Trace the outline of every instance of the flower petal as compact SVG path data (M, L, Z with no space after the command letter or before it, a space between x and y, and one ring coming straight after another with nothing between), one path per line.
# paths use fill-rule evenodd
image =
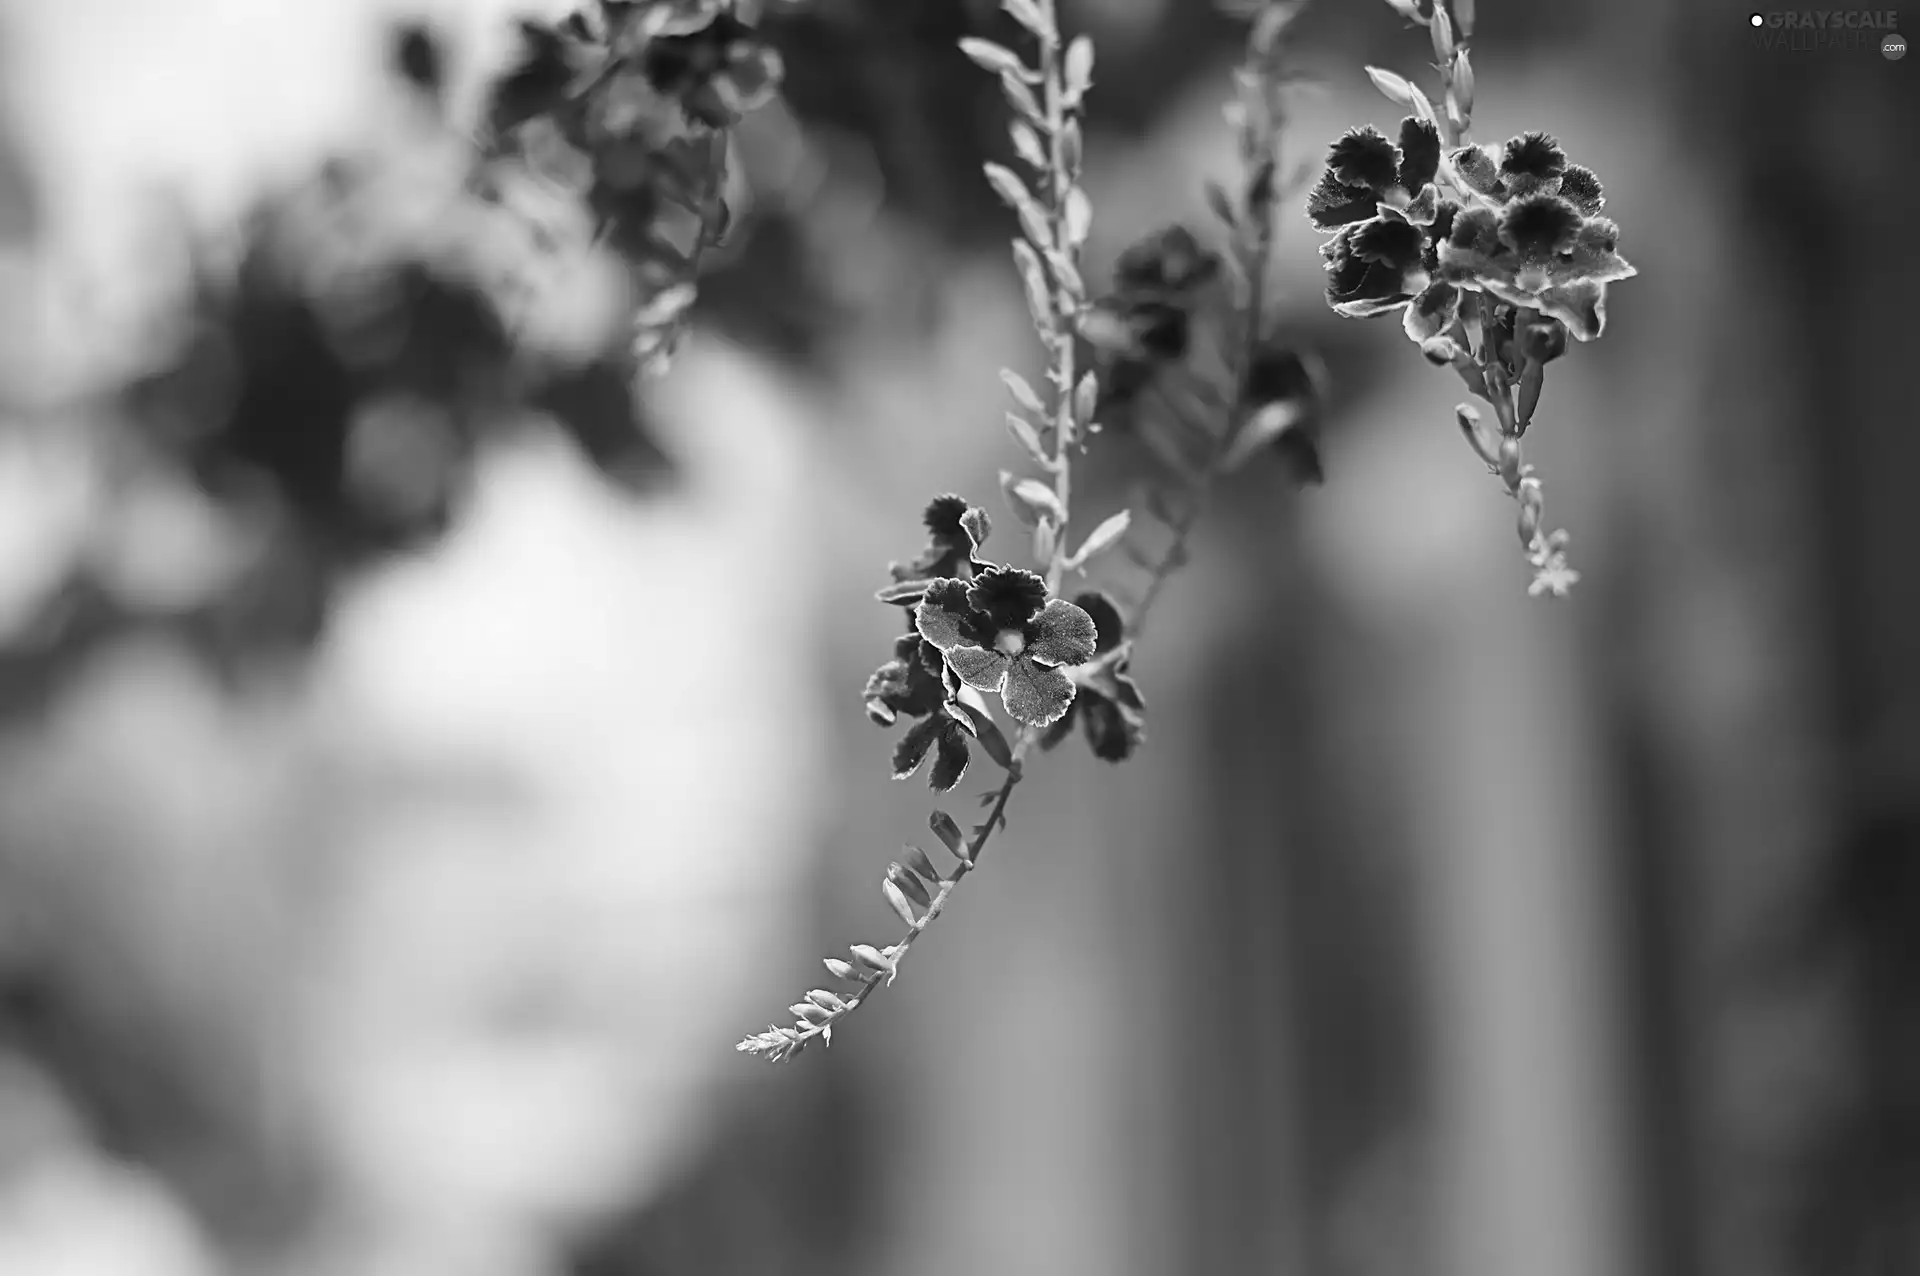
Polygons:
M907 779L916 772L943 730L943 719L934 715L918 722L897 742L892 761L894 779Z
M1027 658L1046 666L1081 664L1092 658L1096 650L1098 633L1095 621L1087 611L1071 602L1057 599L1048 604L1025 629L1027 643L1024 654Z
M1331 146L1328 158L1329 169L1344 185L1366 187L1377 193L1394 184L1397 174L1399 157L1393 143L1371 125L1351 129Z
M1012 661L1005 678L1003 702L1009 714L1026 726L1048 727L1065 714L1074 701L1075 685L1067 675L1056 669L1046 668L1023 656Z
M915 625L921 636L943 652L973 641L976 631L977 621L967 601L969 587L966 581L949 578L928 582L924 597L915 610Z
M1075 703L1069 707L1068 711L1042 732L1038 740L1038 746L1043 751L1051 751L1066 739L1077 719L1078 713L1083 701L1076 699Z
M1583 342L1597 339L1605 329L1606 285L1591 281L1579 281L1574 283L1550 289L1535 302L1541 312L1564 323L1575 338Z
M1447 282L1434 282L1422 291L1408 306L1403 318L1403 325L1410 339L1418 343L1422 343L1445 332L1452 327L1460 309L1461 297L1459 290Z
M1591 217L1599 213L1605 204L1602 184L1591 170L1579 165L1571 165L1561 174L1558 195L1572 203L1583 215Z
M1330 171L1326 171L1308 196L1306 211L1315 229L1323 233L1332 233L1342 226L1373 217L1378 209L1377 197L1364 187L1352 187L1344 184Z
M1438 130L1432 122L1410 116L1402 121L1399 138L1401 160L1398 172L1398 184L1412 192L1417 192L1434 180L1437 173L1441 147Z
M967 605L985 618L987 625L994 631L1024 628L1041 610L1048 593L1045 579L1034 573L1011 567L994 567L981 571L965 594ZM987 645L977 640L974 645Z
M938 751L930 776L930 785L934 791L943 793L952 789L962 778L969 764L970 756L966 735L954 724L948 723L949 729L940 734Z
M1113 600L1104 591L1088 590L1076 595L1072 602L1086 612L1095 625L1097 634L1095 645L1095 653L1104 653L1118 646L1125 637L1124 620Z
M1095 756L1105 761L1117 763L1129 759L1145 739L1144 726L1137 712L1129 712L1113 701L1088 694L1079 712L1090 747Z
M945 653L948 666L965 684L982 691L995 692L1000 691L1013 659L999 651L964 645L955 647Z

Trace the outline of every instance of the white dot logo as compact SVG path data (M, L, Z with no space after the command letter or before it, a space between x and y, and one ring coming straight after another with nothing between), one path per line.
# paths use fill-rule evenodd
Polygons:
M1758 12L1755 12L1750 15L1749 22L1752 27L1757 28L1763 26L1765 20L1762 14Z

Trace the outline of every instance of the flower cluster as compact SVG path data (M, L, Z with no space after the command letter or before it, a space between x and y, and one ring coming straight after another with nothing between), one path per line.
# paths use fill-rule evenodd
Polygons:
M1567 532L1543 529L1542 483L1520 450L1540 400L1547 365L1567 352L1569 338L1588 343L1604 333L1608 285L1633 277L1637 270L1618 252L1619 227L1605 215L1602 184L1590 169L1571 163L1557 140L1542 132L1523 133L1494 148L1468 142L1476 81L1468 46L1475 11L1470 3L1387 0L1404 18L1427 29L1443 91L1438 108L1419 87L1390 71L1370 66L1366 74L1385 96L1408 111L1395 141L1370 126L1348 130L1329 150L1326 169L1308 197L1306 211L1315 228L1332 236L1324 245L1327 302L1342 317L1364 317L1400 311L1404 330L1431 363L1453 368L1471 392L1493 406L1498 420L1487 430L1472 405L1459 404L1455 417L1466 440L1519 505L1518 533L1534 575L1530 594L1564 595L1578 576L1566 562Z
M930 754L935 759L930 783L937 792L952 789L967 771L970 741L979 741L1006 766L1012 753L988 717L966 699L968 691L998 695L1009 714L1023 725L1041 729L1059 722L1073 705L1077 683L1064 669L1090 662L1101 647L1095 619L1077 604L1050 598L1046 580L1037 574L980 560L979 551L991 530L986 513L954 495L934 498L923 514L929 540L916 560L891 566L894 583L876 592L879 601L911 608L910 628L895 641L892 656L870 675L862 693L868 717L878 725L894 726L902 716L916 720L897 745L892 764L895 779L914 775ZM1110 632L1119 633L1117 611Z
M1540 132L1513 137L1502 149L1462 146L1446 158L1458 195L1440 193L1441 143L1434 123L1409 116L1401 125L1398 145L1370 126L1351 130L1330 149L1327 169L1308 199L1308 214L1317 229L1335 236L1321 248L1326 262L1328 303L1341 316L1362 317L1403 309L1406 333L1442 364L1462 356L1466 344L1449 336L1460 316L1462 294L1475 291L1555 319L1580 341L1596 339L1604 328L1606 285L1637 273L1617 251L1619 227L1599 213L1604 201L1600 182L1590 170L1570 163L1555 140Z
M756 34L747 0L595 0L554 25L527 19L521 23L524 51L514 70L494 88L488 114L490 155L529 170L591 207L608 242L633 264L642 299L634 324L633 352L644 368L658 371L670 355L680 320L692 302L700 256L725 234L730 216L722 198L727 154L724 131L773 97L783 72L778 53Z
M1102 407L1124 405L1145 388L1158 367L1181 362L1188 355L1197 307L1208 289L1221 276L1221 255L1203 248L1189 228L1175 224L1158 231L1125 250L1116 263L1112 290L1094 305L1081 322L1081 333L1105 358Z

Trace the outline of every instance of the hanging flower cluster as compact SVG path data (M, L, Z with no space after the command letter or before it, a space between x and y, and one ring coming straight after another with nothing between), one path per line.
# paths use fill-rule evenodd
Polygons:
M1308 198L1308 213L1316 228L1335 236L1324 245L1329 306L1345 317L1364 317L1403 309L1406 333L1444 363L1466 344L1450 338L1466 292L1480 292L1510 306L1527 308L1557 320L1579 341L1595 340L1604 329L1606 286L1637 273L1618 252L1619 226L1602 215L1602 186L1591 170L1569 163L1555 139L1537 131L1512 138L1502 149L1462 146L1446 158L1459 195L1442 195L1437 184L1442 150L1436 125L1410 116L1402 122L1398 146L1371 126L1351 130L1331 147L1326 171Z

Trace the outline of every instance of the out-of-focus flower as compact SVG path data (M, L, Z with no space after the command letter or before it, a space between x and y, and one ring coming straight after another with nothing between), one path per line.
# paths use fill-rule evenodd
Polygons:
M1079 691L1063 715L1040 737L1040 748L1050 751L1065 739L1076 724L1082 726L1094 756L1113 763L1129 759L1145 739L1144 700L1129 671L1131 644L1126 641L1124 621L1112 600L1100 591L1085 591L1072 601L1092 619L1097 631L1094 658L1070 673Z

